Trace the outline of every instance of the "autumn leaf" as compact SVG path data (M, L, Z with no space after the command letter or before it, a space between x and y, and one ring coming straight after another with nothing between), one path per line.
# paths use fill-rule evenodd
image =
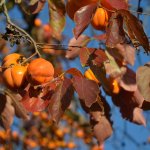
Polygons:
M104 0L106 1L101 1L101 5L105 8L105 7L111 9L111 10L115 10L118 9L116 10L123 9L128 9L128 5L126 1L127 0Z
M15 113L15 110L12 104L12 101L10 97L2 94L0 94L0 98L2 102L1 101L2 106L0 108L1 114L0 114L1 116L0 121L0 125L6 129L10 129L11 126L13 122Z
M75 38L78 39L78 38L87 27L90 23L93 15L95 12L97 7L97 3L93 3L88 5L87 5L83 7L82 7L77 11L76 12L74 16L74 20L76 24L76 25L73 31L74 33Z
M80 36L77 40L74 38L73 38L69 41L68 48L67 53L66 51L66 56L65 57L69 59L73 59L77 57L79 55L80 51L81 48L82 50L82 47L86 46L90 41L90 37L89 37L85 35L80 35Z
M88 79L76 76L74 76L72 80L73 80L73 85L79 97L79 99L83 100L86 106L89 107L98 100L100 91L98 86L95 81L89 80Z
M134 46L136 47L140 45L144 47L142 48L144 48L146 53L148 54L150 51L149 42L147 37L142 26L141 22L132 14L130 12L126 10L119 10L118 13L122 15L124 24L126 25L127 29L128 36L129 36Z
M123 29L123 19L121 15L117 15L119 14L116 12L114 13L113 13L110 19L108 26L106 30L106 46L109 48L114 48L117 44L124 43L125 39L125 33Z
M134 71L127 67L126 66L126 71L122 76L119 82L119 85L124 89L127 91L129 91L133 92L137 90L136 77L136 75Z
M125 65L125 64L129 64L133 66L135 61L135 48L134 48L128 44L118 44L113 48L108 48L107 50L109 53L110 54L117 60L121 62Z
M145 99L145 100L150 101L150 62L149 62L143 66L139 67L136 73L136 77L138 88L141 93Z
M140 108L142 105L144 101L144 99L138 90L134 92L129 92L122 89L121 90L119 93L119 94L112 96L112 99L115 105L119 107L120 109L121 114L123 118L134 123L142 125L144 125L145 127L146 123L145 119L142 113L142 110Z
M62 33L64 29L66 23L65 16L65 5L64 0L48 0L49 7L50 19L50 24L52 28L52 36L58 40L61 40L62 36Z
M51 116L52 120L58 123L58 122L64 113L65 111L68 107L70 105L73 94L74 93L71 80L66 78L65 78L59 86L58 84L58 86L55 90L55 91L50 100L49 107L48 105L48 110Z
M21 6L25 13L29 15L39 13L43 8L46 2L46 0L32 0L28 1L26 0L22 0L21 2Z
M80 52L80 54L79 55L81 64L84 68L85 66L89 65L89 63L88 65L89 61L91 54L93 54L95 50L96 49L92 48L85 47L81 49Z
M65 74L69 74L73 76L76 76L83 77L82 73L77 69L75 68L72 68L68 69L66 72L65 70Z

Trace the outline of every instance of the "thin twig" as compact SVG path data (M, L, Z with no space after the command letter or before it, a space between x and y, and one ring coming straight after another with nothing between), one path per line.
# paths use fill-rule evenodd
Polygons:
M36 43L32 37L24 30L13 23L12 22L8 14L8 11L5 2L2 6L4 15L6 16L7 23L14 27L15 28L30 40L30 41L34 46L35 50L39 57L41 57L41 56L38 50Z

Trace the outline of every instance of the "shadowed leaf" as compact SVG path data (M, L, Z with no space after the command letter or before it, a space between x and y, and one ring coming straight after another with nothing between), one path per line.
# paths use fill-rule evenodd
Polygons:
M49 104L48 109L53 121L57 122L58 124L58 122L64 113L65 111L68 107L70 105L74 90L73 91L72 83L70 79L67 79L65 78L60 85L56 88L55 92L52 96Z
M13 122L15 113L15 110L12 104L11 98L8 96L2 95L1 93L0 97L2 97L2 100L5 101L6 101L5 106L2 112L1 111L0 125L6 129L10 129L11 126Z
M97 3L92 3L92 4L84 6L85 7L81 7L78 11L77 10L74 16L74 20L76 24L76 25L73 31L74 33L75 38L77 39L87 27L90 23L93 15L96 10L97 6Z
M125 34L123 28L123 19L120 14L119 16L117 12L114 13L113 13L110 19L109 24L106 31L106 46L109 48L114 48L117 44L124 43L125 39Z
M29 14L27 15L39 13L43 8L46 2L46 0L37 0L39 1L35 0L26 1L28 0L22 0L21 5L21 6L25 13Z
M96 84L97 83L91 80L89 80L85 78L74 76L73 79L73 85L75 89L78 94L79 98L83 100L86 106L89 107L98 100L100 91L98 85Z
M128 69L126 71L121 78L119 84L121 87L127 91L129 91L133 92L137 90L136 77L136 76L135 72L127 67L126 69Z
M119 10L118 13L120 13L122 15L124 22L125 26L126 24L128 35L130 38L135 47L139 46L139 45L143 46L143 49L144 47L146 53L148 54L150 51L149 42L147 37L142 26L141 22L132 14L129 11L125 10Z

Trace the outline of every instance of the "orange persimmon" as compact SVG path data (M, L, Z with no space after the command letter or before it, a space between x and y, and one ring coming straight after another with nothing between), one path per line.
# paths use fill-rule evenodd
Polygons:
M23 64L21 63L27 59L23 56L19 54L15 53L14 53L12 54L11 54L5 57L2 62L2 73L4 81L4 82L9 88L13 89L20 88L25 85L26 77L26 73L28 64L27 63Z
M48 61L42 58L38 58L34 60L30 62L30 63L27 69L27 78L28 82L32 84L33 85L38 85L43 84L52 80L54 75L54 68L52 64Z
M98 30L105 30L107 25L108 25L109 18L109 14L108 13L105 9L101 8L97 8L97 9L92 19L91 23L94 28Z

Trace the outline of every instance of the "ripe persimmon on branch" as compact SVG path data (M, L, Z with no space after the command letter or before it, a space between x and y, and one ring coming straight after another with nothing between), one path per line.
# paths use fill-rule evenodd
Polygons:
M140 22L128 9L128 2L125 0L68 0L66 4L63 0L48 0L50 20L49 24L43 25L42 21L34 19L31 20L34 25L31 32L28 33L10 20L5 0L0 3L6 18L6 33L2 35L4 45L6 46L5 40L9 42L12 46L19 43L18 49L18 53L13 53L8 55L3 58L1 67L2 83L5 87L0 97L5 101L4 106L1 112L2 119L1 123L7 130L11 125L13 121L13 116L16 115L24 119L28 119L28 113L46 110L52 121L59 122L65 113L67 109L70 109L71 100L75 97L74 94L76 91L82 108L90 117L90 123L93 133L101 145L113 133L112 122L110 118L110 107L105 97L102 96L102 90L111 97L115 106L119 107L122 117L127 120L140 125L146 125L146 121L142 112L150 109L150 86L149 88L150 79L147 77L147 83L143 82L145 76L149 76L149 63L139 68L136 74L129 66L134 66L136 54L136 48L140 46L144 48L145 53L149 54L150 51L148 39ZM24 18L28 18L24 14L36 14L43 8L46 1L40 0L29 0L29 3L23 0L19 4L24 15ZM65 13L76 23L73 31L74 37L70 40L68 44L62 44L63 39L62 32L65 26ZM82 67L88 67L84 74L76 68L68 68L68 70L63 71L60 59L58 57L66 61L68 66L68 59L72 59L79 57ZM91 37L83 34L84 30L91 24L93 29L103 31L104 34ZM93 40L96 40L104 45L98 48L86 46ZM19 50L28 46L30 55L27 59L23 56ZM6 119L9 113L13 114L9 120ZM35 59L35 56L40 57Z

